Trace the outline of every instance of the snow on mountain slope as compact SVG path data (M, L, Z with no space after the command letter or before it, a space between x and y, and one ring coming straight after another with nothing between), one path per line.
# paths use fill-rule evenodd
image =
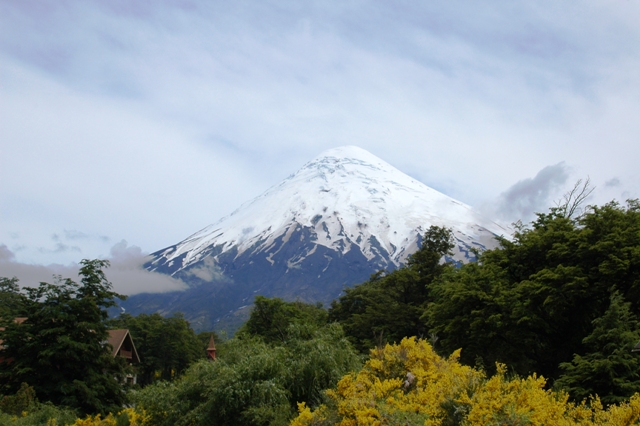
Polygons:
M476 213L472 208L420 183L363 149L353 146L346 146L325 151L294 174L256 198L243 205L230 215L207 227L174 246L155 253L149 268L154 269L161 264L167 265L173 274L212 255L212 247L216 247L214 258L232 250L236 258L251 248L254 254L261 253L273 265L273 251L279 249L299 226L310 229L312 243L344 254L356 248L369 260L381 257L392 268L398 267L417 247L420 238L431 224L453 228L457 244L454 259L465 262L474 256L468 250L473 247L481 249L495 247L494 236L508 233L506 229ZM299 263L314 252L314 246L290 261Z

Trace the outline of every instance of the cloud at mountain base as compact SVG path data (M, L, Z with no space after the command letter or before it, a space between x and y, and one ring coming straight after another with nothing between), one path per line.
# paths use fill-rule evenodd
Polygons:
M183 290L187 288L186 284L167 275L147 271L142 267L148 258L137 246L128 246L127 241L123 240L111 247L111 254L107 259L110 263L110 267L105 270L106 277L113 285L113 290L121 294L130 295L141 293L160 293ZM35 287L41 282L55 282L56 276L78 280L79 264L63 265L59 264L39 265L17 262L14 253L5 245L0 245L0 276L11 278L17 277L21 286Z

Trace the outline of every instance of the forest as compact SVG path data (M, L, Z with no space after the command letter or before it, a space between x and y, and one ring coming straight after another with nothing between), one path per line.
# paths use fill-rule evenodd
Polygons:
M526 224L518 224L512 237L500 237L498 248L477 254L479 261L463 265L441 262L453 247L451 230L433 226L425 233L421 247L400 270L376 272L368 281L347 290L330 307L256 296L251 316L232 339L216 337L217 360L206 359L204 351L212 333L195 334L181 315L165 318L158 314L109 318L107 311L117 297L105 276L106 261L83 260L80 283L59 278L56 283L21 289L14 278L0 278L1 357L0 368L0 424L153 425L530 425L632 425L640 420L640 354L633 351L640 338L640 204L637 200L580 208L570 199ZM103 343L108 328L128 328L140 351L137 386L123 386L122 378L131 367L110 356Z

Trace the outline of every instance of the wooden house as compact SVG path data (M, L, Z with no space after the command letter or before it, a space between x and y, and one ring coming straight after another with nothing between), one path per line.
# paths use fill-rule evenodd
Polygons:
M135 365L140 363L140 359L131 336L128 329L117 329L113 330L109 330L109 336L106 343L112 346L112 353L113 357L124 357L129 365ZM137 380L136 374L129 374L126 379L127 383L135 384Z

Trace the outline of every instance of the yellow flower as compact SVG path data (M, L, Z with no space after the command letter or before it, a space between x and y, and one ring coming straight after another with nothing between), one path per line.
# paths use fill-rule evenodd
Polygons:
M432 426L454 423L467 426L510 424L514 425L603 426L629 426L640 420L640 395L634 395L627 403L611 406L605 410L597 397L579 404L569 403L567 393L545 390L546 379L535 375L524 378L505 379L506 366L497 364L497 374L490 378L485 378L484 373L459 363L460 350L456 351L447 359L438 356L426 341L413 338L405 338L397 345L387 345L383 348L372 350L369 360L360 372L348 374L341 379L334 390L327 391L327 396L332 400L331 413L326 405L312 412L304 403L298 404L299 416L290 424L296 426L309 426L317 424L331 415L338 418L337 424L343 426L374 426L388 424L421 424Z

